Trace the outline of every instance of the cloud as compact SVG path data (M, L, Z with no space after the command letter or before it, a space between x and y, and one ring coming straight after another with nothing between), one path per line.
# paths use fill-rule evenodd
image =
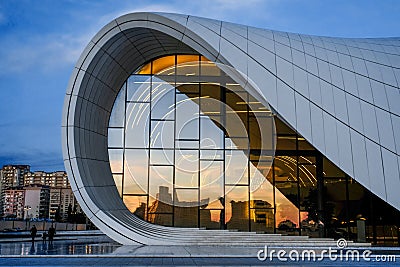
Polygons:
M164 4L139 5L135 4L129 4L123 7L119 10L105 15L99 19L105 23L113 19L124 14L135 12L156 12L177 13L208 17L209 18L218 19L222 20L227 19L230 21L239 21L243 18L247 18L246 14L251 14L253 18L259 14L259 10L263 10L262 15L265 18L268 13L266 12L267 8L266 7L276 2L276 0L249 0L245 1L241 0L214 0L192 1L182 1L177 0L168 2L168 5ZM239 12L241 16L238 16Z
M100 16L99 21L105 24L118 17L128 13L141 12L157 12L176 13L182 13L182 8L180 7L173 7L173 5L155 4L139 6L137 4L133 4L120 8L122 9Z
M249 0L245 1L241 0L213 0L215 1L211 1L220 8L222 7L228 9L240 9L246 7L261 7L259 6L267 1L264 0Z
M37 169L42 169L46 168L51 169L63 169L62 166L63 162L62 157L60 141L60 131L58 126L46 122L40 122L33 118L28 121L24 119L15 119L15 121L3 123L0 127L2 133L0 136L0 166L6 164L29 164L33 166Z
M34 69L44 71L44 72L57 70L67 66L71 66L76 62L84 48L99 29L117 17L130 12L148 11L177 12L177 10L166 5L148 5L138 9L137 5L133 8L125 7L111 13L103 14L91 14L89 16L80 10L76 10L71 13L71 17L80 18L80 20L75 22L76 26L71 29L67 30L60 28L55 32L40 32L14 33L3 36L0 40L0 47L3 47L0 51L0 75L19 74ZM0 12L0 24L2 17Z
M15 165L21 164L22 165L26 165L24 164L30 165L32 170L35 171L39 170L48 171L64 170L64 167L61 155L56 153L43 153L38 151L33 154L22 153L24 152L14 153L0 154L0 169L4 165L14 164Z
M0 62L0 74L20 73L31 69L48 71L46 70L55 70L75 63L84 47L89 41L92 35L86 34L75 35L71 34L48 34L42 36L36 35L26 36L22 42L19 37L12 36L6 40L3 39L0 43L2 49L0 52L0 58L3 58Z
M245 17L243 14L257 13L258 8L266 10L265 5L276 0L261 1L263 0L249 0L245 1L237 0L215 0L193 1L179 1L175 0L167 4L160 3L139 5L137 3L127 2L120 3L120 7L115 8L112 12L104 13L104 7L94 11L90 15L84 10L76 9L71 11L70 18L61 19L66 24L55 27L51 32L42 33L37 31L27 33L11 34L4 36L0 39L0 45L2 48L0 52L0 75L16 73L21 73L33 69L45 71L60 69L64 67L73 65L77 60L86 45L98 30L113 19L127 13L136 12L156 12L181 13L208 17L223 20L242 22ZM69 24L64 21L70 21L71 18L80 18ZM0 22L5 19L1 12L0 14ZM264 12L263 16L267 16Z

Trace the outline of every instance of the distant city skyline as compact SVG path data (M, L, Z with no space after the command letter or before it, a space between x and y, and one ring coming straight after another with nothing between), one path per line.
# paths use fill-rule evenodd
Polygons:
M29 165L5 165L0 170L0 217L5 218L13 218L18 220L27 219L49 219L57 221L63 221L72 220L71 214L68 215L69 209L80 206L77 203L72 191L67 175L65 171L52 172L32 171Z
M50 171L64 171L61 149L60 125L62 109L66 87L74 65L84 47L98 30L112 19L129 12L147 11L174 12L200 16L258 27L316 35L348 37L393 37L400 36L400 31L398 15L400 11L400 2L395 0L379 1L319 1L259 0L237 1L232 0L178 1L137 1L78 1L74 0L62 1L1 1L0 6L0 44L2 48L0 52L0 96L2 100L0 106L0 167L9 164L29 164L33 170Z

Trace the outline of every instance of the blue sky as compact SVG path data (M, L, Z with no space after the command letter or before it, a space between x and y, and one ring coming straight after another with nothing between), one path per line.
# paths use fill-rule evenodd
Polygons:
M63 170L60 135L61 115L65 91L71 71L83 48L97 31L115 17L129 12L144 11L158 11L182 13L229 21L253 26L285 31L319 35L349 37L379 37L400 36L400 1L392 0L359 0L302 0L213 0L191 1L186 0L156 1L132 1L100 0L96 1L76 0L55 1L1 0L0 5L0 166L4 164L30 164L34 170Z

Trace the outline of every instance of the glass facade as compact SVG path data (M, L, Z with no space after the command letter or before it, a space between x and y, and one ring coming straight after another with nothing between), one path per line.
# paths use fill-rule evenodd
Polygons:
M399 213L342 172L285 123L281 118L243 89L241 85L229 78L218 66L199 55L171 55L156 59L143 66L128 78L116 99L109 122L108 139L110 165L116 185L127 208L139 217L149 222L166 226L187 227L200 227L210 229L228 229L297 235L343 237L355 240L365 237L368 241L384 243L398 242ZM380 206L396 215L389 216L381 210Z

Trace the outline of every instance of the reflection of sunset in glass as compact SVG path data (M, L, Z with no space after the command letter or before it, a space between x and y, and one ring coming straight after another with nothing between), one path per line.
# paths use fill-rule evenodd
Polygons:
M144 204L148 204L146 203L146 199L145 197L135 196L124 196L123 199L124 202L127 207L131 212L135 212L137 208Z
M220 228L223 219L228 229L260 231L271 231L275 228L300 227L300 221L308 220L308 213L300 210L298 200L303 201L307 197L308 189L297 190L298 186L307 188L316 184L315 166L312 158L308 157L283 156L274 157L274 118L270 109L241 88L240 84L227 77L215 64L195 55L174 55L160 58L146 64L137 74L131 76L120 94L126 97L118 97L115 106L120 114L125 114L125 121L119 126L114 122L109 131L109 143L114 145L109 149L110 165L118 188L129 210L144 219L154 223L190 227ZM279 136L278 141L279 147L288 148L283 142L293 142L292 136ZM212 80L203 81L206 76Z

